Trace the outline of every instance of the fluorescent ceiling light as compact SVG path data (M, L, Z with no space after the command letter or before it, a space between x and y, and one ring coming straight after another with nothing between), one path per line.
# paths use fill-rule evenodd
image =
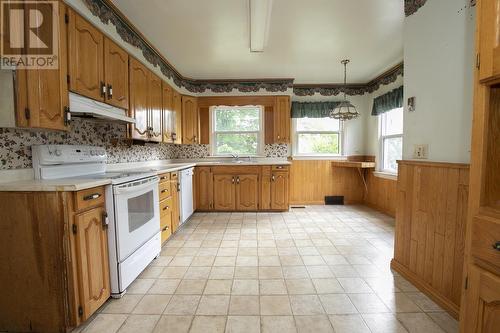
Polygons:
M263 52L267 42L269 32L271 15L272 7L273 0L249 0L249 4L250 44L250 52Z

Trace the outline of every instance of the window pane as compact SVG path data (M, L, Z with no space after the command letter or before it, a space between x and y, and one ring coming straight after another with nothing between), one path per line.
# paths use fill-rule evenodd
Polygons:
M256 155L258 150L258 133L249 133L245 134L241 133L242 134L216 134L216 154L228 154L251 155Z
M333 119L328 117L326 118L297 118L297 131L326 131L335 132L339 131L340 125L339 120Z
M260 126L260 122L259 118L260 114L260 107L242 107L238 108L230 107L217 107L214 109L215 123L215 131L259 131Z
M384 153L383 163L384 167L384 170L395 172L397 172L397 160L402 160L402 137L397 137L393 138L385 138L383 143L384 145L383 149Z
M387 112L382 115L383 119L383 125L382 129L383 129L382 135L386 136L387 135L403 134L403 108L399 108Z
M315 134L302 134L298 133L298 150L299 154L339 154L339 135L335 133Z

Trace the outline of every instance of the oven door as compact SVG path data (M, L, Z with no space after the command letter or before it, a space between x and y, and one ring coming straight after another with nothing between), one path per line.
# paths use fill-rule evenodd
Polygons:
M116 236L118 260L119 262L123 261L160 231L159 206L158 177L152 177L123 184L113 186L114 197Z

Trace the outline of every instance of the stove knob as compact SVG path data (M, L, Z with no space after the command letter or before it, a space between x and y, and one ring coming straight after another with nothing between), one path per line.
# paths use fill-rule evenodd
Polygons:
M93 149L91 152L90 150L90 155L92 156L96 155L96 153Z
M62 155L62 151L58 149L55 150L55 155L57 156L61 156Z

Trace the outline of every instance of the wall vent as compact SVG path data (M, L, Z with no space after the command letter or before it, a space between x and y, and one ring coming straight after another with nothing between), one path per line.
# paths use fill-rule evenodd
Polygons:
M325 205L344 205L344 196L325 196Z

